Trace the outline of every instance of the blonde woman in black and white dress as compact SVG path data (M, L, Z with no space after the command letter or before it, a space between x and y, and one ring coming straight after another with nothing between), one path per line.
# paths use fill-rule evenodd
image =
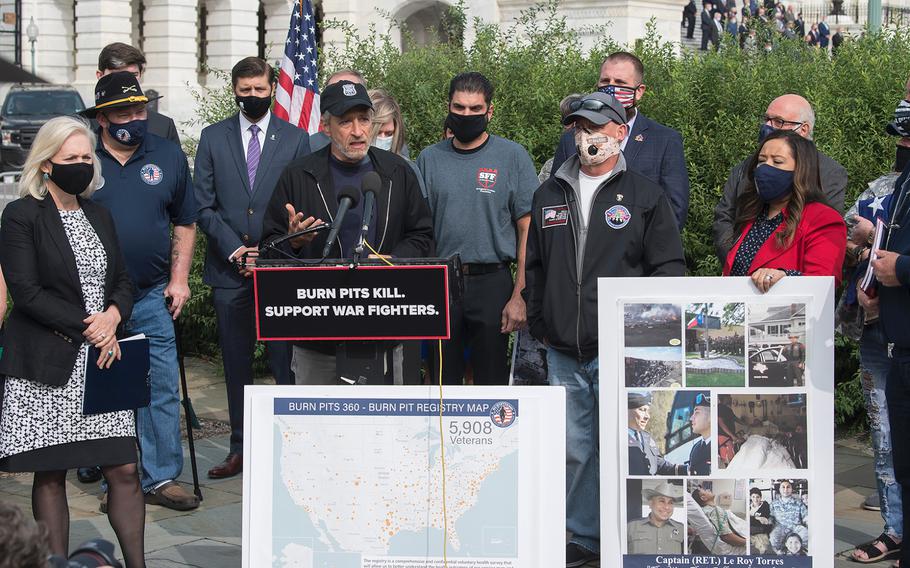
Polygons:
M20 198L5 207L0 225L0 260L13 302L5 336L4 352L0 364L5 390L0 411L0 471L34 472L32 506L34 517L47 526L52 553L66 556L69 536L69 516L65 485L67 469L100 464L110 486L109 517L129 568L144 567L144 501L138 478L135 421L132 410L85 416L81 413L88 345L99 347L101 356L87 364L110 366L120 358L116 329L129 318L133 306L132 292L111 216L105 208L87 199L98 183L101 171L95 151L95 137L82 120L61 116L46 123L37 134L20 178Z

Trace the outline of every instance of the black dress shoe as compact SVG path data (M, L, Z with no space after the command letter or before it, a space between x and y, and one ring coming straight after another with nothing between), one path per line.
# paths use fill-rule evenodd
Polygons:
M591 561L599 558L599 555L575 543L569 543L566 547L566 568L576 568L581 567Z
M77 471L77 477L80 482L85 483L93 483L99 481L102 476L102 471L100 466L92 466L94 467L78 468Z

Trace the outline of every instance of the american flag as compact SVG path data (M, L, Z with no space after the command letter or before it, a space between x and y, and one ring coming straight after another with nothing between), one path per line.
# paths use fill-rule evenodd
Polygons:
M278 81L275 110L275 115L313 134L319 130L320 116L320 100L317 77L317 49L315 37L315 21L312 0L295 0Z

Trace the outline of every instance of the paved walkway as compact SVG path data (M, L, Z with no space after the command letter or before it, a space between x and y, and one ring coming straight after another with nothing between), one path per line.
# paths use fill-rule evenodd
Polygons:
M241 566L242 498L242 477L218 481L206 479L205 473L211 466L221 461L228 452L228 436L223 434L196 441L198 467L204 500L200 508L193 512L178 512L155 506L147 507L146 546L148 568L198 567L203 568L228 568ZM859 508L865 496L874 491L871 454L861 442L849 439L837 442L835 452L835 553L834 568L855 568L859 566L840 555L855 543L869 540L881 532L882 524L880 514ZM90 538L102 537L117 543L106 517L99 512L100 484L82 485L72 471L68 479L68 490L71 515L71 548ZM220 369L200 359L186 359L190 395L195 411L201 420L227 421L226 396ZM0 477L0 500L16 503L26 511L30 510L31 475ZM191 487L192 479L189 457L186 453L186 463L181 481ZM891 561L867 565L882 568L890 566ZM826 568L824 563L816 561L815 566Z

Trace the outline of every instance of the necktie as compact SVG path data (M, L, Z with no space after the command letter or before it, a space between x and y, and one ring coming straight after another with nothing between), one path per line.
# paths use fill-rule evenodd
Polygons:
M261 149L258 135L260 128L255 123L248 128L252 135L248 144L247 159L247 167L250 189L251 193L252 192L261 155Z

